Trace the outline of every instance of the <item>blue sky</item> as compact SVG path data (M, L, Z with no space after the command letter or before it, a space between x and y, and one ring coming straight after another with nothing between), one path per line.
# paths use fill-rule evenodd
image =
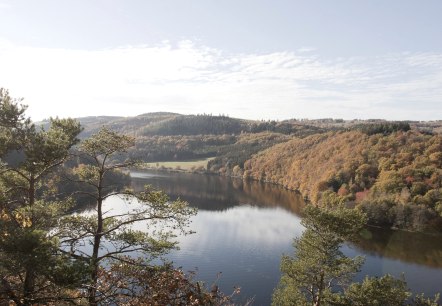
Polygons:
M25 98L24 103L29 105L28 113L35 121L51 116L123 115L127 116L156 111L225 114L235 117L255 119L324 118L364 119L371 118L426 120L442 119L442 1L376 0L341 1L225 0L163 0L159 1L127 0L56 0L48 1L0 0L0 87L8 88L12 96Z

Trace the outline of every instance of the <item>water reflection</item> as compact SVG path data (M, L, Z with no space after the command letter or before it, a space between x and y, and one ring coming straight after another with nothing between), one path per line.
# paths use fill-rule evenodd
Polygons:
M162 174L138 171L132 173L133 188L140 190L146 183L165 191L172 198L180 197L199 209L198 215L193 218L191 227L197 234L179 238L181 250L170 255L170 259L187 269L199 268L198 278L209 282L215 279L218 272L222 271L224 276L220 280L221 289L228 292L236 285L242 285L244 296L255 296L257 305L270 305L271 294L280 277L279 268L282 253L291 254L293 250L291 245L293 237L299 236L302 231L299 215L304 205L303 199L299 194L273 185L229 179L224 177L176 173L170 174ZM442 276L442 238L428 235L371 228L368 235L357 244L344 246L344 252L349 256L366 255L366 262L356 279L361 280L365 275L381 275L388 273L399 276L404 272L409 286L413 291L433 294L441 290Z
M201 210L210 210L221 211L241 205L250 205L260 207L278 207L283 208L298 215L301 213L304 203L302 196L298 193L284 189L276 185L266 184L254 181L244 181L240 179L233 179L212 175L198 175L183 173L175 173L169 174L149 172L136 171L131 172L132 180L132 185L135 190L142 190L145 184L150 184L159 189L163 190L173 199L178 197L189 202L191 206L196 207Z
M179 197L199 209L198 215L192 218L191 228L195 234L178 238L180 250L169 255L169 259L188 271L198 268L198 278L210 283L215 280L218 273L222 271L222 276L217 283L225 293L231 292L234 286L241 286L243 302L248 297L255 297L255 305L270 305L271 295L280 278L279 266L282 253L292 253L291 240L301 234L302 229L298 215L304 204L301 196L294 192L279 188L277 186L213 176L182 174L163 174L155 175L151 173L136 172L132 174L134 188L140 191L146 183L165 191L173 199Z
M280 258L282 253L292 253L290 242L293 237L299 235L302 229L299 218L282 208L261 208L248 205L243 205L219 211L200 210L197 216L193 217L191 227L197 233L183 237L179 237L180 250L171 254L169 258L178 265L190 270L198 266L198 278L207 282L215 280L217 273L222 271L223 275L218 282L224 292L231 292L234 286L241 286L243 302L248 297L255 297L256 305L269 305L273 289L277 284L280 276L279 271Z
M371 236L367 239L362 239L357 245L357 247L361 253L363 253L396 259L407 262L438 268L442 268L442 237L419 233L414 233L402 231L395 231L377 228L371 228L369 229Z

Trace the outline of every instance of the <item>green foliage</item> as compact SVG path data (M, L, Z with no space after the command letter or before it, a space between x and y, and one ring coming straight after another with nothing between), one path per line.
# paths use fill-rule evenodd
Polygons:
M283 256L281 263L281 270L283 274L280 282L273 295L273 305L315 305L326 304L339 298L338 288L344 288L350 281L352 277L360 268L363 262L362 257L350 258L346 257L340 250L342 243L346 240L355 238L361 230L366 221L365 217L362 213L355 210L341 208L334 210L326 210L308 205L304 212L305 217L302 222L306 229L300 238L294 239L295 257Z
M281 262L282 275L279 283L273 294L272 305L306 305L318 306L322 305L363 306L380 306L387 305L396 306L407 305L438 306L439 294L432 299L419 294L410 299L412 295L407 288L407 284L404 279L397 279L389 275L385 275L381 277L367 277L360 283L351 283L352 277L360 268L364 261L362 257L350 258L346 257L340 250L343 242L356 239L363 228L367 220L364 214L356 210L341 208L330 210L322 208L307 206L304 212L305 216L302 222L306 229L300 238L296 238L294 242L295 253L293 257L283 256Z
M417 231L435 231L439 229L440 223L432 223L439 218L438 212L428 206L421 204L413 204L409 202L398 204L395 196L379 196L373 199L367 199L361 202L359 208L366 213L370 224L387 227L411 229Z
M70 148L78 142L77 137L81 130L77 122L70 119L51 119L48 129L38 128L23 116L25 107L17 104L22 100L12 99L6 90L0 89L0 96L0 159L0 232L0 272L3 276L2 285L7 288L7 297L19 305L26 305L49 302L66 297L65 284L66 271L60 267L73 265L72 259L59 253L59 241L55 234L60 216L66 213L71 204L69 200L53 193L57 188L54 184L54 174L68 157ZM70 287L81 278L70 276ZM55 292L49 295L48 290Z
M200 115L182 115L171 113L151 113L130 118L114 117L95 117L79 118L86 127L83 135L87 137L94 133L98 132L99 128L104 125L118 133L137 136L136 146L129 149L128 156L132 159L141 160L145 162L170 161L178 161L218 156L219 160L214 164L216 172L228 163L233 164L230 168L237 164L241 166L253 154L272 145L270 144L260 147L252 143L248 145L241 140L253 137L260 138L259 134L276 134L282 139L282 135L289 135L303 137L317 133L325 132L322 128L290 121L277 122L273 121L255 121L231 118L224 116Z
M428 298L423 295L425 294L418 294L414 297L413 297L411 305L416 306L440 306L439 302L440 296L440 294L436 294L433 298Z
M145 130L143 135L188 135L211 134L215 135L232 134L238 134L247 129L247 124L245 121L224 116L200 115L190 115L186 116L180 115L174 117L167 121L163 121L157 125Z
M407 289L407 284L404 279L397 279L388 274L381 277L365 277L362 283L352 283L345 292L345 294L341 301L340 305L365 306L381 306L385 305L398 306L406 305L421 306L439 306L439 293L432 298L428 298L421 294L417 294L412 297L412 293Z
M10 96L8 91L4 88L0 88L0 155L3 159L6 153L12 149L16 149L16 145L14 142L15 137L21 136L20 126L29 125L30 121L25 118L24 113L26 109L26 106L19 104L23 99L15 99Z
M343 196L341 196L331 190L327 190L322 193L321 197L320 202L321 207L327 207L331 208L338 207L343 205L348 201L347 197Z
M253 155L278 143L286 141L290 138L281 134L270 133L264 132L265 133L253 134L244 134L238 137L238 141L230 145L227 145L219 149L218 153L218 157L215 158L208 163L208 169L214 172L216 172L223 168L227 169L227 171L231 171L236 165L244 169L244 162Z
M179 136L162 136L155 135L151 136L145 136L137 137L136 146L132 148L130 148L128 154L130 158L140 160L147 162L166 161L178 161L211 157L215 156L224 147L232 144L236 142L238 137L230 135L201 135Z
M394 306L400 306L406 303L411 294L407 289L406 282L402 279L397 279L388 274L379 278L377 277L366 277L362 283L352 283L345 292L345 298L348 304L348 305L361 306L381 306L385 305Z
M403 131L405 132L410 130L411 128L409 123L407 122L382 122L382 123L360 124L353 127L352 128L360 131L368 135L381 134L387 135L398 131Z
M97 158L102 158L105 163L107 158L113 154L122 153L127 151L127 149L135 144L135 138L124 135L120 135L106 128L102 128L98 133L87 139L82 142L80 146L79 150L90 157Z
M3 88L0 88L0 126L7 128L16 127L22 122L26 120L24 115L25 109L26 111L26 106L19 104L24 99L14 99L9 95L9 91Z
M106 294L99 291L100 284L99 280L100 270L105 265L128 262L126 255L136 253L148 260L159 257L176 247L176 242L171 240L177 232L186 233L189 217L195 214L195 210L188 207L187 203L179 200L171 201L165 193L155 190L148 186L141 192L137 193L126 187L112 183L109 177L115 176L120 171L134 165L132 161L117 162L118 158L112 158L127 151L134 143L134 138L125 135L121 135L106 128L104 128L80 144L77 154L86 163L75 168L70 179L76 183L79 188L79 192L92 200L95 204L95 211L88 215L70 215L63 218L58 228L62 246L65 250L69 250L70 255L88 265L89 269L89 278L87 284L87 297L89 305L96 305L106 300ZM117 195L121 196L132 209L122 212L113 212L111 208L103 207L105 199ZM92 249L89 253L80 247L86 244L91 245ZM142 224L147 227L142 230L135 226Z

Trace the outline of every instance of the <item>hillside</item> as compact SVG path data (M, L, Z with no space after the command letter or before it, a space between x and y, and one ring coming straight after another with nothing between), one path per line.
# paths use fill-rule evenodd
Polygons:
M331 132L310 136L304 139L294 139L274 146L255 155L244 163L244 177L280 184L288 188L298 190L313 202L323 206L333 206L341 204L355 205L366 211L372 224L417 230L432 229L440 230L442 225L442 136L425 134L415 130L393 132L387 135L379 133L371 135L356 130L343 132Z
M164 112L159 112L157 113L152 113L144 114L132 117L118 117L100 116L96 116L77 118L77 119L84 128L84 130L81 136L85 138L98 131L102 126L106 126L115 131L122 133L136 135L142 134L145 127L158 125L165 121L171 120L180 114Z
M311 123L292 121L277 121L251 120L232 118L223 115L217 116L204 114L200 115L183 115L175 113L163 112L158 112L154 113L148 113L132 117L96 116L77 118L84 128L83 135L88 135L98 130L103 126L106 126L121 133L134 134L138 136L171 136L210 135L226 135L224 134L237 135L243 133L250 133L271 132L285 134L289 134L301 136L305 131L309 134L315 133L325 130L312 121Z
M442 230L442 136L439 131L442 125L440 121L426 122L391 122L384 120L355 120L347 121L336 119L271 121L256 121L209 115L182 115L174 113L149 113L134 117L88 117L79 119L85 128L82 135L87 136L95 132L104 125L118 132L136 137L136 145L128 151L128 157L145 162L180 161L210 159L206 168L208 172L274 183L300 192L313 203L324 206L333 206L342 204L359 207L367 213L371 224L375 225L416 230Z
M213 171L217 172L226 168L229 174L229 165L238 165L242 167L245 160L249 159L254 154L275 144L287 141L293 137L303 137L314 134L326 132L323 128L305 123L282 121L260 121L231 118L226 116L198 115L183 115L165 112L149 113L133 117L108 117L104 116L77 118L84 128L81 137L85 138L97 132L103 125L119 133L127 134L136 137L136 146L129 150L128 154L131 158L145 162L178 161L198 159L213 157L214 159L208 167Z

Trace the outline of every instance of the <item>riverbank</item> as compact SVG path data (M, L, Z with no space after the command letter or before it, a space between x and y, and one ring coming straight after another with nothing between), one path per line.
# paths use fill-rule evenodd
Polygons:
M202 173L206 174L208 173L207 169L207 165L209 161L213 159L213 157L208 158L195 160L181 161L170 161L156 162L144 163L140 164L138 168L144 170L153 170L169 172L195 173Z

